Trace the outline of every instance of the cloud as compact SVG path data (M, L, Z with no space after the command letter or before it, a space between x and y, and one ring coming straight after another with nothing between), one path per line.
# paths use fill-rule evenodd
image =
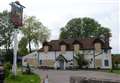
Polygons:
M89 17L93 18L101 24L102 26L110 28L113 36L112 35L111 41L111 45L113 49L112 50L113 53L120 53L120 43L119 45L120 39L120 28L118 31L119 25L119 14L118 4L119 6L118 0L19 0L26 8L24 10L24 14L27 15L33 15L37 17L42 23L50 29L51 29L52 34L50 39L57 39L59 38L60 28L66 25L67 22L71 19L77 17ZM9 3L16 0L1 0L0 3L0 11L2 11L5 9L11 10L10 9Z

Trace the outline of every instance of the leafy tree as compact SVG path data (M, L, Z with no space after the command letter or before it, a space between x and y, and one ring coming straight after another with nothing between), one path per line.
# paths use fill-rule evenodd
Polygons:
M8 11L2 11L4 12L0 13L0 46L4 45L6 48L6 49L10 49L9 48L12 42L12 34L14 33L12 33L14 29L14 25L12 23L10 19L10 16Z
M11 62L12 58L12 54L13 54L10 49L11 45L13 40L12 41L13 37L14 25L12 23L10 19L10 13L8 11L4 11L0 13L0 46L3 46L6 50L6 51L3 55L2 53L3 57L4 55L5 61L10 62Z
M76 38L80 38L91 37L101 37L99 36L103 35L107 33L110 33L110 30L107 28L101 26L98 22L91 18L83 17L85 18L76 18L72 19L67 23L65 27L61 28L60 39Z
M12 64L13 62L13 49L8 49L6 53L4 54L3 55L6 63L7 62Z
M39 43L44 41L48 39L50 35L50 32L48 28L44 26L41 22L38 22L40 21L35 18L37 17L31 16L30 17L26 17L24 21L25 24L24 25L21 29L21 30L24 35L24 39L25 37L28 42L29 48L29 52L31 52L31 42L33 44L34 43L37 47L39 44Z
M23 37L20 41L18 47L19 47L18 54L22 56L29 54L28 53L27 45L28 41L27 38Z
M80 69L81 68L84 66L88 65L88 64L87 60L84 59L84 55L82 54L78 54L80 53L76 54L76 56L74 56L74 58L78 65Z

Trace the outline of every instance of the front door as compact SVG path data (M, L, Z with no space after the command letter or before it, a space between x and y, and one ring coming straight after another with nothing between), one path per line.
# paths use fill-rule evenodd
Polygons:
M60 69L64 69L64 61L60 61L59 63L60 65Z
M102 64L101 59L97 59L96 58L95 63L96 68L100 68Z

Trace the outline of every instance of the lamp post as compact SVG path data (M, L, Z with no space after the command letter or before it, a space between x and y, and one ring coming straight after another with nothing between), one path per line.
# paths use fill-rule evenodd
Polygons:
M14 56L13 61L12 71L15 76L16 76L17 62L17 54L18 46L18 42L17 37L18 27L22 26L22 20L23 12L23 8L26 8L17 1L14 2L10 3L11 7L11 15L10 13L12 23L13 23L15 29L14 32L14 37L13 35L14 39L14 48L13 46L14 49L13 50L14 54L13 52Z

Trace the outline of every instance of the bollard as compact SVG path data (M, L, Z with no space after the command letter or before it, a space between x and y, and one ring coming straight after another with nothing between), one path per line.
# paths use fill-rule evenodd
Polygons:
M48 75L46 75L45 80L44 78L43 83L48 83Z

